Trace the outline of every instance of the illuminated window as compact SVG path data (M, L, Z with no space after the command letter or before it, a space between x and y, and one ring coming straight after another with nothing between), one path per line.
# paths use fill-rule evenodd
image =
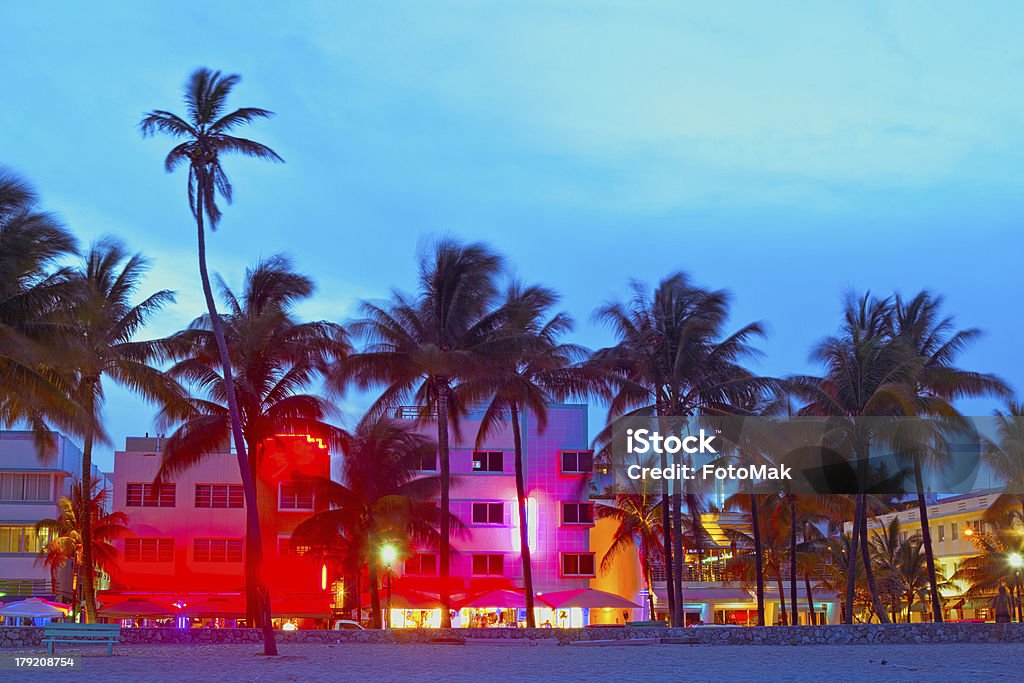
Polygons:
M504 504L500 502L495 503L472 503L472 520L474 524L504 524Z
M225 563L223 562L241 562L243 557L243 539L208 539L198 538L193 540L193 557L195 562Z
M580 474L593 472L593 451L562 451L561 456L561 472L568 474Z
M504 556L500 554L474 554L472 557L472 573L479 576L490 575L504 575Z
M950 526L951 536L951 540L958 540L958 522L951 522Z
M312 485L301 483L281 483L279 490L279 510L289 510L312 511L314 508L314 489Z
M0 473L0 501L52 501L50 486L52 476L48 474L24 473Z
M473 472L503 472L503 452L499 451L473 451Z
M562 523L568 525L588 525L593 524L594 519L593 514L593 504L588 502L581 503L562 503Z
M405 574L419 576L437 576L437 555L430 553L420 553L411 557L405 561Z
M173 562L173 539L167 538L125 538L124 556L125 562Z
M593 553L567 553L562 555L562 572L563 576L567 576L592 577L596 576L595 569L595 557Z
M945 539L945 525L938 525L938 541L942 543Z
M126 507L175 507L176 483L128 483L126 491Z
M244 493L242 485L214 484L195 484L195 508L242 508L244 504Z
M0 553L35 554L45 547L49 538L49 532L44 529L37 534L34 526L22 525L2 525L0 529Z

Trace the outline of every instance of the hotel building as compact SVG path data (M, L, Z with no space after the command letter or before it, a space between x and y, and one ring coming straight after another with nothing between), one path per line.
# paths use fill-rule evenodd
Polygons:
M0 602L16 597L42 596L64 602L71 601L72 579L70 562L52 578L49 570L40 562L38 553L48 543L45 534L36 534L34 526L40 519L59 517L58 500L70 495L72 482L81 478L82 452L68 437L55 433L53 450L44 457L40 457L33 431L0 431ZM93 466L92 479L110 488L105 475ZM99 577L101 587L106 577Z

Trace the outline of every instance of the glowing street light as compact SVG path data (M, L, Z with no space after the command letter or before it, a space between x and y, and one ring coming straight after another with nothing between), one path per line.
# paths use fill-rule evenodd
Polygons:
M1011 567L1018 569L1024 566L1024 557L1017 553L1011 553L1008 557L1008 562Z
M397 558L397 550L392 544L386 544L380 549L381 559L385 563L387 583L386 586L386 628L391 628L391 565Z

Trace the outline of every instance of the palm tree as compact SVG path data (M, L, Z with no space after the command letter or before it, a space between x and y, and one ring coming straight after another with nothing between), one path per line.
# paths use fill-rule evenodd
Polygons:
M165 349L162 341L136 341L135 337L153 315L174 300L173 292L161 289L135 304L132 299L140 287L149 262L140 254L129 255L122 243L107 237L92 246L79 269L72 274L71 298L66 304L61 320L67 330L73 333L74 343L67 346L67 368L73 375L72 395L86 417L78 430L83 438L83 449L81 483L83 491L92 491L92 453L96 442L104 443L109 439L100 426L104 397L103 379L108 378L151 401L164 403L180 397L177 385L149 363L162 359ZM83 582L87 621L92 622L97 618L92 572L87 570L94 565L90 506L82 506L81 521L84 571Z
M502 268L502 260L483 244L464 245L445 238L437 244L431 257L423 257L420 266L420 289L415 298L396 292L386 304L362 303L363 318L349 325L350 331L368 343L362 352L353 355L337 367L330 381L335 390L342 391L350 381L363 390L381 386L386 387L369 412L374 418L411 401L420 406L417 417L422 421L436 421L440 476L440 555L442 627L450 627L451 600L448 585L451 545L449 432L463 410L453 387L459 382L481 374L490 360L515 347L516 340L496 332L506 328L507 314L500 306L496 279Z
M664 562L660 540L663 536L659 496L647 490L645 481L635 491L614 492L612 504L600 503L595 506L596 517L600 519L611 519L618 523L610 544L601 561L601 572L605 573L611 570L617 557L635 548L639 558L648 595L649 613L653 619L655 612L652 578L652 567L655 562Z
M240 296L220 282L221 296L228 308L222 317L221 334L226 343L233 374L233 384L247 455L248 475L255 481L264 458L265 444L279 433L311 434L332 442L337 430L324 421L335 412L331 402L308 390L319 382L327 365L348 353L348 344L342 327L327 321L302 322L296 318L294 307L314 295L314 281L295 271L289 259L275 255L246 271L244 289ZM231 436L232 422L227 396L227 383L220 360L219 344L208 314L197 318L188 329L175 335L167 342L175 361L166 374L199 392L200 396L165 404L157 420L159 428L175 430L164 442L160 478L166 478L191 467L213 453L221 452ZM258 600L262 556L257 552L259 527L246 523L246 591L249 623L261 624L262 608Z
M788 384L793 393L808 401L801 414L831 417L839 421L856 460L861 490L856 494L852 531L851 552L862 552L862 563L875 611L883 622L889 621L879 599L869 557L867 527L866 494L863 490L868 478L868 458L870 445L879 438L872 430L873 423L860 419L869 416L905 415L906 406L914 403L909 389L919 375L920 362L903 339L892 336L892 302L888 299L878 299L866 294L858 300L851 296L846 302L843 325L839 335L826 338L813 350L812 357L826 367L822 377L791 377ZM857 564L851 562L845 592L847 623L852 623Z
M1011 560L1017 559L1024 555L1024 537L1014 523L1013 517L1007 516L989 523L990 529L974 532L970 538L978 553L963 560L952 577L952 581L968 583L965 599L991 598L1002 584L1008 587L1014 595L1013 601L1017 608L1018 621L1024 622L1024 607L1022 603L1020 570Z
M196 222L200 277L212 329L218 348L225 395L246 503L247 527L253 530L250 538L256 545L250 551L257 557L262 557L262 546L256 502L256 485L249 466L247 451L234 389L230 359L207 268L204 217L209 221L211 230L216 230L221 214L216 202L218 194L230 203L233 197L233 188L220 162L220 155L231 153L277 162L283 161L277 153L263 144L230 134L235 128L273 115L263 108L245 107L226 113L227 97L240 80L237 74L226 75L206 68L198 68L190 76L185 86L184 97L187 119L164 110L152 110L139 122L142 136L164 133L179 141L165 158L165 171L170 172L185 162L189 167L187 190L189 205ZM257 577L257 591L262 601L264 651L265 655L277 655L277 649L271 622L270 596L262 577Z
M1019 493L1024 490L1024 418L1024 404L1016 402L1008 402L1003 411L995 411L996 440L985 439L983 457L986 463L1005 484L1005 490L989 510L1017 519L1024 526L1024 494Z
M53 452L53 435L48 426L52 424L68 430L83 419L71 398L67 378L54 371L54 366L59 357L51 347L55 335L60 335L60 328L47 324L57 308L67 286L68 270L57 266L58 260L76 252L76 242L55 217L40 210L36 193L26 182L0 168L0 424L10 425L24 423L32 426L40 455L45 457Z
M950 401L964 397L1005 396L1009 393L1007 386L997 376L969 371L956 367L957 356L982 334L976 328L956 330L954 319L941 314L942 298L927 291L923 291L908 300L897 295L893 312L894 334L905 341L920 362L918 377L912 386L912 393L918 406L918 413L935 417L946 417L957 414ZM925 494L922 470L925 465L938 470L948 464L948 453L936 448L920 449L914 448L912 460L922 533L922 540L930 585L933 620L940 623L943 619L937 576L928 520L928 505ZM929 462L922 462L927 456Z
M609 325L617 338L617 345L597 351L592 362L610 374L616 384L609 401L608 426L598 440L609 441L611 424L617 418L631 416L672 416L719 415L736 413L738 406L755 403L776 387L772 380L756 377L739 363L755 353L750 340L763 335L763 328L757 323L747 325L730 335L722 336L728 314L729 296L725 291L710 291L694 286L685 274L677 273L660 282L652 294L640 283L633 283L634 295L629 303L612 302L601 307L594 316ZM663 482L662 507L668 595L673 625L682 625L682 499L678 490L670 503L667 482ZM687 489L687 502L699 555L702 551L698 499L700 492Z
M83 496L83 483L77 480L71 484L70 497L62 497L58 502L59 515L55 518L45 518L35 524L36 534L45 534L48 541L40 550L37 562L43 564L51 571L51 591L57 595L56 573L68 563L72 563L73 584L70 591L73 602L77 605L78 587L86 582L78 580L84 569L89 566L84 559L84 532L83 521L87 518L91 520L92 570L84 572L95 574L96 570L113 573L118 553L112 541L130 534L127 515L121 511L107 512L108 489L100 487L99 482L91 482L91 496Z
M521 557L526 605L527 627L535 628L534 595L527 524L537 524L537 520L527 520L527 506L523 462L523 451L520 415L527 410L536 418L538 433L546 431L548 403L571 396L586 394L593 382L590 369L576 365L587 353L582 348L559 342L559 338L572 329L572 319L565 313L548 314L559 298L553 291L540 287L525 287L514 281L507 291L504 306L509 312L509 327L500 333L518 341L486 367L483 377L470 379L457 387L462 403L489 402L481 420L476 446L481 446L486 437L510 420L514 446Z
M440 539L437 530L439 512L432 500L439 486L437 477L418 477L418 470L425 458L433 458L437 445L431 440L413 431L407 423L383 419L360 423L355 433L344 433L340 436L341 450L344 455L342 481L318 480L318 487L330 508L314 515L300 524L293 534L291 543L324 546L355 555L358 559L357 567L363 563L368 565L374 628L380 628L381 605L378 590L380 551L384 545L395 544L407 550L414 546L437 547Z

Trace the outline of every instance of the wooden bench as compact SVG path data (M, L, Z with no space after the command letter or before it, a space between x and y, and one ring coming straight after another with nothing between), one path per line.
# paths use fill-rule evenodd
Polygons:
M89 644L106 644L108 649L108 656L112 655L113 644L120 642L120 632L121 628L119 624L90 624L68 623L53 623L44 627L42 642L47 645L48 654L53 655L55 643Z

